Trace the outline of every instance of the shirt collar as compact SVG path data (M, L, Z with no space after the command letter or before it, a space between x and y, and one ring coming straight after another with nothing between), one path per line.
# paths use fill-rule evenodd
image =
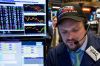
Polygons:
M86 34L86 38L83 44L79 49L83 50L84 52L87 45L88 39L87 35Z

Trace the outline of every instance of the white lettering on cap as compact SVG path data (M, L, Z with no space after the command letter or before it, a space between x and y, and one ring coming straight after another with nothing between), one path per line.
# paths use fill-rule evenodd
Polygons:
M75 10L74 6L66 6L62 8L62 13L69 12L77 12L77 10Z
M59 18L62 14L67 13L77 13L77 10L75 10L74 6L66 6L62 8L60 13L58 17Z

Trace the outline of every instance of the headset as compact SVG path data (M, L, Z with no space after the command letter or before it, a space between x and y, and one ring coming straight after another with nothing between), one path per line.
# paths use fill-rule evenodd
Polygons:
M74 44L79 44L79 42L83 40L87 34L90 28L90 24L84 24L85 30L86 28L86 33L84 35L81 39L74 42Z

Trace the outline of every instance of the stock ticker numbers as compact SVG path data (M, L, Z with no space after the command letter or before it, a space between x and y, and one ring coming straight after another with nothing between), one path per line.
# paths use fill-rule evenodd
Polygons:
M19 35L24 33L24 32L23 29L24 31L24 27L23 23L24 25L23 18L23 8L18 6L4 6L0 5L0 34L3 35L15 35L15 34Z
M35 16L24 16L24 22L27 23L44 23L45 22L44 15L37 15Z
M22 7L10 6L0 6L0 30L23 30L24 29L23 22L22 9L23 11Z
M24 4L24 11L25 11L28 12L26 11L35 12L45 12L44 5L42 4Z

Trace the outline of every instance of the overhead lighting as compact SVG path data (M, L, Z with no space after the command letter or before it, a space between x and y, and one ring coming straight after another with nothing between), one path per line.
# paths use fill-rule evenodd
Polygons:
M59 9L61 7L55 6L51 7L54 9Z
M85 12L90 12L91 10L91 8L84 8L83 6L82 10Z

